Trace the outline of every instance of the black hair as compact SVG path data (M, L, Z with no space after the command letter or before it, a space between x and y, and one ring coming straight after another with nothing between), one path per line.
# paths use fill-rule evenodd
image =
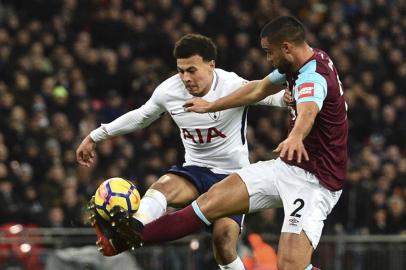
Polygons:
M188 58L193 56L198 55L202 57L204 61L208 61L215 60L217 55L217 50L216 46L213 41L209 38L205 36L198 34L187 34L177 41L173 50L173 54L176 59L184 58Z
M261 34L261 38L267 38L270 43L281 43L286 41L298 44L304 43L306 39L304 26L299 20L291 16L280 16L267 23L262 29Z

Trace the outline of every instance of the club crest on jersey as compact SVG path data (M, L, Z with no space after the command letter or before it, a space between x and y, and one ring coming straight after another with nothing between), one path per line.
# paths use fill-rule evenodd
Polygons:
M220 112L209 112L208 114L211 119L215 121L218 121L220 117Z
M298 86L298 98L313 97L314 95L314 83L304 83Z

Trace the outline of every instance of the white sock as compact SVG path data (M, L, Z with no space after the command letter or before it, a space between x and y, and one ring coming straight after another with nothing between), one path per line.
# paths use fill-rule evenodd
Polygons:
M223 270L228 270L226 269L233 270L245 270L244 264L240 258L241 257L237 257L234 261L229 264L225 265L219 265L220 269Z
M304 269L307 270L311 270L313 267L311 263L310 265L309 265Z
M167 205L167 201L165 196L159 191L153 189L149 189L142 198L140 202L139 208L133 216L138 220L145 225L155 220L163 215L166 211Z

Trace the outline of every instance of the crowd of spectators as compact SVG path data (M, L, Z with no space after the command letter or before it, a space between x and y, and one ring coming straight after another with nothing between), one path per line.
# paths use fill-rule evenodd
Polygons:
M343 194L326 227L329 233L341 232L353 234L390 234L406 233L406 120L406 52L406 32L405 1L361 0L329 1L313 0L299 1L263 0L250 1L236 0L153 0L73 0L37 1L5 0L0 3L0 224L14 222L37 224L46 227L71 227L83 226L85 204L103 179L119 176L135 180L141 193L173 164L183 162L183 151L178 131L167 114L146 129L98 144L98 155L94 166L90 168L79 167L74 157L77 144L94 128L144 104L158 84L176 71L172 50L175 41L185 33L196 32L212 37L219 49L217 66L234 72L247 79L259 79L271 71L259 44L259 31L266 22L277 15L291 14L301 18L308 30L310 45L321 48L330 54L340 74L348 106L350 159L348 177ZM286 111L266 108L250 108L248 138L251 162L272 158L272 149L286 136ZM281 211L273 209L247 216L248 229L262 232L279 233Z

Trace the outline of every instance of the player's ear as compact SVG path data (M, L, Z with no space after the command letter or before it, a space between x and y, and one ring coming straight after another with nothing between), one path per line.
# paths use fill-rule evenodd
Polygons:
M288 54L291 52L291 48L292 44L288 42L282 42L281 45L281 49L283 53Z

